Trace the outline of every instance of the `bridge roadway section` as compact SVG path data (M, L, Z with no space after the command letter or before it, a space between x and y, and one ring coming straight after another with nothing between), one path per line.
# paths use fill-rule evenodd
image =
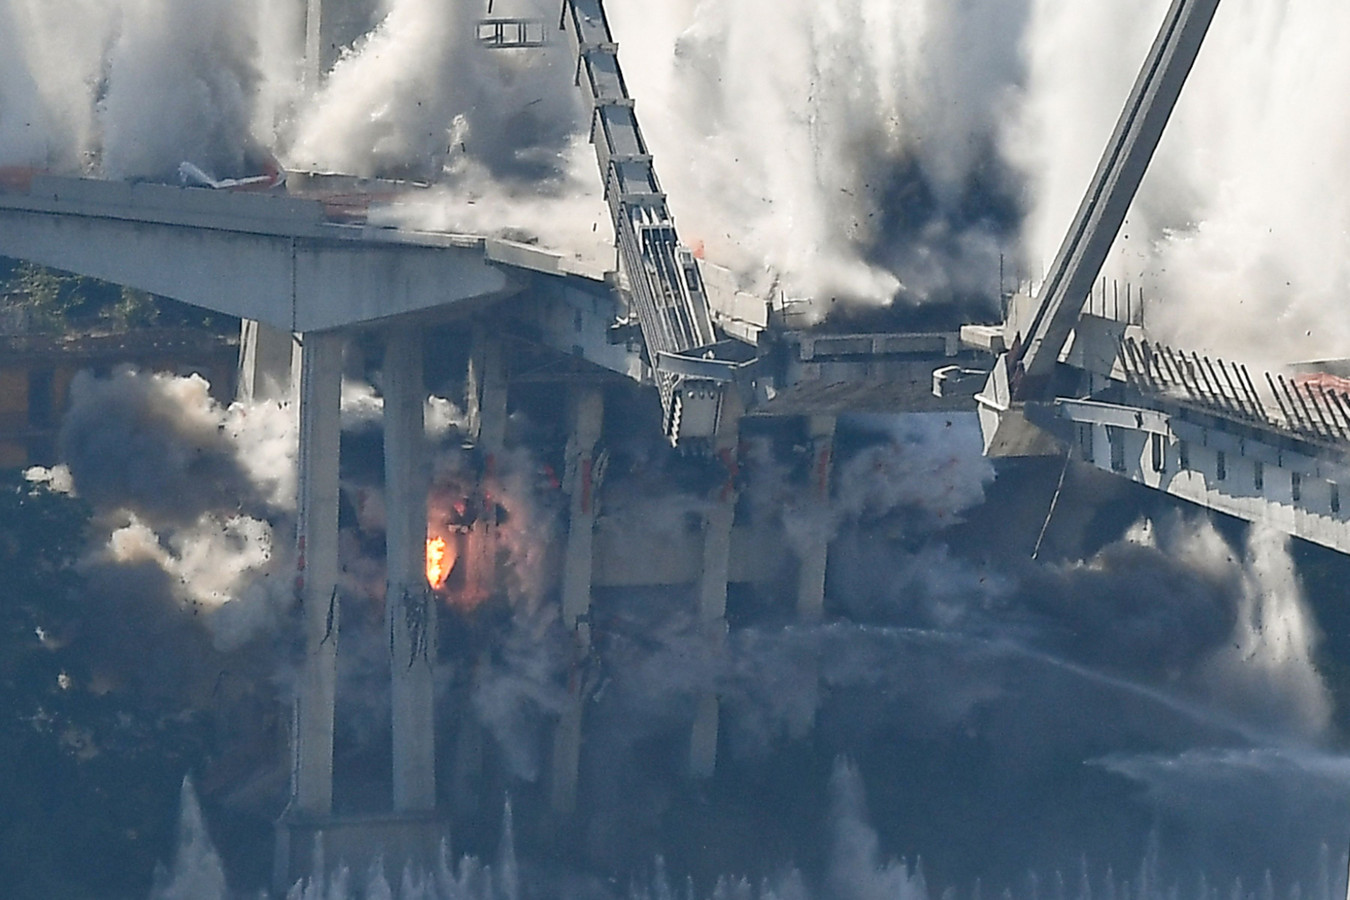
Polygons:
M710 641L724 639L728 583L769 580L795 570L798 615L809 621L823 616L827 537L793 553L779 536L735 522L737 432L742 414L802 416L813 476L808 489L816 502L828 502L835 417L841 411L952 408L931 394L932 369L973 359L954 334L816 334L783 327L784 310L737 292L711 266L710 288L719 327L760 348L761 359L734 392L707 449L725 462L729 477L708 499L700 532L650 548L598 516L606 376L655 386L645 352L619 279L535 246L483 237L376 227L350 215L345 203L309 198L55 177L41 174L0 185L0 254L162 295L243 320L240 394L297 400L300 439L295 590L303 611L306 653L292 732L291 802L278 830L277 882L280 886L309 871L316 836L350 865L363 865L380 852L396 869L404 858L434 859L447 813L444 801L471 806L475 773L456 771L453 785L438 788L433 703L437 614L423 571L429 483L423 445L423 326L454 319L472 323L466 404L471 436L488 458L504 449L509 372L505 343L524 334L553 353L568 376L566 471L570 523L563 555L562 609L581 667L589 655L591 590L598 585L693 584ZM386 623L390 639L393 769L392 813L336 817L333 805L333 740L341 609L338 593L339 411L344 345L356 331L379 334L383 344L385 479L388 509ZM556 729L549 787L552 805L564 817L575 807L587 696L579 684ZM689 771L696 778L710 776L716 763L719 699L703 697L690 736ZM465 577L492 586L496 524L480 520L466 536ZM481 737L461 727L455 759L481 758Z
M1198 505L1344 553L1350 553L1350 384L1350 360L1290 364L1284 372L1253 372L1245 365L1151 341L1144 327L1107 314L1103 303L1100 314L1084 312L1058 362L1060 384L1075 384L1076 390L1025 404L1026 418L1045 440L1027 442L1015 455L1066 453L1071 458ZM967 344L998 350L1008 337L992 328L966 328Z
M1220 6L1219 0L1172 0L1040 293L1013 297L1003 328L969 327L962 334L997 357L990 376L976 399L989 456L1027 456L1063 452L1163 492L1344 552L1350 552L1350 526L1341 496L1350 444L1350 382L1344 362L1330 362L1253 376L1246 367L1158 345L1127 315L1124 320L1106 314L1105 284L1097 316L1091 293ZM935 386L955 396L963 391L960 380L935 377Z

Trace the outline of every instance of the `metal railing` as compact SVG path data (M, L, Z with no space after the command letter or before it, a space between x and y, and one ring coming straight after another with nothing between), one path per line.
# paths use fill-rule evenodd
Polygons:
M620 259L665 413L665 432L673 443L684 437L712 437L720 412L722 386L734 377L735 362L719 359L719 339L696 257L680 240L629 95L602 0L565 0L561 23L578 61L577 80L591 109L591 132L620 251ZM683 361L703 363L694 377Z
M1119 360L1128 383L1145 396L1163 397L1218 416L1306 440L1332 445L1343 445L1350 441L1350 380L1319 373L1289 376L1264 371L1262 383L1254 379L1246 366L1192 352L1179 351L1162 344L1126 336L1120 344Z

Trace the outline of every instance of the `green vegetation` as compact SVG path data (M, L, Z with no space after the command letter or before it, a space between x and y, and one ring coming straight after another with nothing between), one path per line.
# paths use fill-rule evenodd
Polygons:
M169 855L178 785L186 771L199 767L206 754L206 729L197 714L171 699L102 686L86 662L98 637L86 624L89 592L74 563L84 549L90 511L80 501L12 474L0 475L0 710L0 885L5 897L51 899L145 897L155 862Z
M237 320L202 310L165 298L91 278L63 273L30 263L0 257L0 316L17 313L26 323L26 330L31 333L62 335L95 332L118 332L149 327L194 327L221 333L236 329Z

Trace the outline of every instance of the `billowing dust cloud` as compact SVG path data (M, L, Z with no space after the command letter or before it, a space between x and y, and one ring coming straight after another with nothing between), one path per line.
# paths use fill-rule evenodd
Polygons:
M614 1L609 8L638 111L687 243L736 273L745 289L806 300L819 316L843 302L956 304L968 314L995 316L999 277L1035 283L1053 257L1167 3L1082 5L1062 0L770 2ZM533 238L605 266L609 227L566 46L493 53L476 46L474 5L392 0L381 7L374 29L342 56L318 92L302 90L303 4L89 0L63 6L7 0L0 4L0 162L111 176L170 178L184 159L220 175L239 174L263 146L294 166L433 179L443 186L391 215L394 222ZM1251 0L1225 3L1106 273L1145 288L1158 337L1261 362L1341 355L1345 329L1324 314L1350 282L1344 223L1350 186L1336 168L1350 134L1336 107L1350 73L1339 47L1350 32L1350 15L1332 0L1318 0L1286 10ZM497 11L553 21L557 10L543 0L520 0ZM1213 310L1225 309L1224 328L1214 327Z

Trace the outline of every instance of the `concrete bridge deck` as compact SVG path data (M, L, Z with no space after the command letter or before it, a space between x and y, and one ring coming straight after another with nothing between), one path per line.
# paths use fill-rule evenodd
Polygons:
M1077 392L1026 405L1026 418L1054 440L1041 443L1038 452L1065 451L1070 457L1172 496L1344 553L1350 553L1350 504L1343 503L1343 487L1350 483L1350 385L1331 374L1337 363L1291 365L1287 372L1252 372L1247 366L1152 341L1142 325L1084 312L1059 362L1063 382L1078 384Z
M146 183L127 183L39 175L11 190L0 190L0 253L132 287L290 332L316 331L357 324L476 298L503 296L520 290L514 270L575 277L602 285L604 273L585 269L566 257L526 245L477 235L448 234L375 226L331 218L323 200L275 194L219 191Z

